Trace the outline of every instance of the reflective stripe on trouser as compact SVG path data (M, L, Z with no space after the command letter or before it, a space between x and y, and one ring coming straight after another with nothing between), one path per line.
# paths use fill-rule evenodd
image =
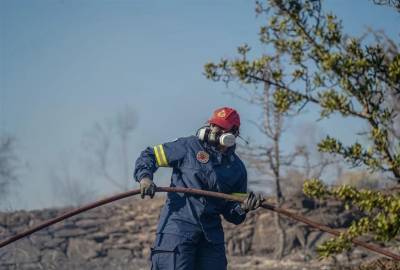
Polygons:
M186 237L172 234L157 234L156 240L151 252L151 258L152 270L227 270L227 263L224 243L218 244L214 244L206 240L203 235L190 239Z

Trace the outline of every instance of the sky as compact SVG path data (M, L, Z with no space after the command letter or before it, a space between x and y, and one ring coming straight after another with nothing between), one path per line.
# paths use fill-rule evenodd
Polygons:
M191 1L176 0L166 1L112 0L84 1L44 0L30 1L0 0L0 134L11 134L17 138L17 152L23 166L19 172L19 184L14 187L6 203L0 209L36 209L63 205L55 194L51 171L61 166L65 162L73 163L71 170L84 184L95 187L98 194L105 196L117 191L108 184L92 176L87 176L77 169L81 160L83 138L96 122L103 123L128 107L133 109L137 125L129 141L129 156L132 172L137 156L145 147L172 140L177 137L191 135L205 122L216 107L227 106L237 108L243 121L241 132L246 138L256 136L250 122L259 118L259 110L226 93L239 89L237 84L226 85L207 80L203 74L203 66L207 62L235 56L237 46L246 43L258 50L258 28L262 20L254 15L254 1L203 0ZM366 0L326 0L325 5L342 19L345 32L360 35L369 25L375 29L384 29L390 37L399 40L398 27L400 14L389 8L376 6ZM349 118L344 124L334 117L328 121L318 123L320 130L332 132L350 142L354 137L354 133L364 127ZM160 184L168 184L168 172L163 171L155 181ZM314 123L316 114L312 112L304 121ZM131 188L137 187L132 178Z

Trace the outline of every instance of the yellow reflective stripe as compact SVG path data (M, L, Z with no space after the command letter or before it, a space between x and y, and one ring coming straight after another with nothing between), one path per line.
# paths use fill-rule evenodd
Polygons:
M229 195L244 197L248 195L247 193L232 193Z
M156 158L157 165L160 167L161 165L160 157L158 151L157 146L156 146L154 147L153 147Z
M164 166L168 166L168 164L167 160L163 147L163 145L159 145L161 156L161 158L163 162Z
M156 158L157 165L160 167L167 167L168 165L164 150L162 145L158 145L154 147L153 147Z

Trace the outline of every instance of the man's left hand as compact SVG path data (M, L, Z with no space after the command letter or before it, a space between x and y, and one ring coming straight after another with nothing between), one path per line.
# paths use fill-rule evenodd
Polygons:
M262 195L258 193L256 195L254 192L250 192L246 199L245 200L242 204L241 207L246 213L252 210L254 210L261 206L262 202L265 200L262 196Z

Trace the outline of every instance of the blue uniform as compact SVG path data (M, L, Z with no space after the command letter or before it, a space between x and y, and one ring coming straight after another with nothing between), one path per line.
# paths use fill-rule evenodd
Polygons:
M157 237L152 250L152 257L153 269L194 269L192 265L196 265L197 269L226 269L226 262L224 244L224 235L220 215L221 213L228 222L236 224L243 222L246 216L239 203L212 198L178 193L168 193L166 202L161 212L160 219L157 230ZM234 146L223 153L201 141L194 135L145 149L137 160L134 175L136 182L146 176L152 179L154 173L158 167L173 167L170 187L181 187L208 190L226 193L247 192L247 174L244 164L234 152ZM159 259L163 256L168 256L174 259L168 258Z

